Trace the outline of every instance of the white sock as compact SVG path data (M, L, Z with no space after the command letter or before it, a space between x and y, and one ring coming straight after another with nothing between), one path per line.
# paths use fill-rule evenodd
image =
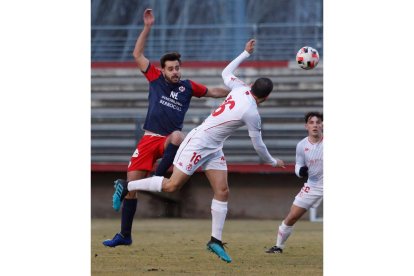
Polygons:
M285 247L285 243L288 238L292 232L293 230L293 226L289 226L285 225L284 221L282 221L281 226L280 224L279 229L277 237L276 246L277 246L283 249Z
M130 181L128 184L128 191L139 190L146 191L161 192L162 188L162 181L164 177L160 176L154 176L152 177L139 180Z
M227 212L227 207L228 203L220 201L213 199L212 202L211 206L212 222L212 232L211 236L221 241L222 239L222 233L224 226L225 221Z

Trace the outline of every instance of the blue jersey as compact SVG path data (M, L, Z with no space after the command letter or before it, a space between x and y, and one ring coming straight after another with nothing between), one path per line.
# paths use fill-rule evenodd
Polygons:
M182 129L185 115L189 107L192 96L201 97L207 93L207 88L203 85L197 83L190 80L182 80L175 84L167 82L160 70L150 63L145 73L143 72L149 83L149 92L148 99L149 105L143 129L158 134L166 136L174 131Z

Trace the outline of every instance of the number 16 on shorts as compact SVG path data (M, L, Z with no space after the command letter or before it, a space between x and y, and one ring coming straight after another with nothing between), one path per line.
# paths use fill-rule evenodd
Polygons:
M196 165L198 164L202 157L200 156L202 155L198 155L197 152L193 152L192 158L191 159L189 163L186 168L188 170L186 171L191 171L193 167L193 164Z
M196 165L200 160L201 159L201 155L199 155L195 152L193 152L193 155L190 161L191 164L192 162Z

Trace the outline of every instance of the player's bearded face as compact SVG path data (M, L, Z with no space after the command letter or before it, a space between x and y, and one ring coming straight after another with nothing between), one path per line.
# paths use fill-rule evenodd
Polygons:
M168 82L172 83L176 83L180 81L181 76L180 65L178 61L167 61L165 62L165 66L162 70L164 76Z

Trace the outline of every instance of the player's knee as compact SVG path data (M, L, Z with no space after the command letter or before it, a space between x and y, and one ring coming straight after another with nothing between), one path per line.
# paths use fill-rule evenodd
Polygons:
M174 192L180 189L181 186L180 183L168 180L164 183L163 184L162 191L167 192Z
M227 199L229 195L229 188L227 187L222 187L224 188L217 189L216 192L216 196L218 196L220 198Z
M185 137L184 133L183 133L180 131L173 131L175 132L171 133L171 140L170 142L175 145L180 145L182 141L183 141Z

